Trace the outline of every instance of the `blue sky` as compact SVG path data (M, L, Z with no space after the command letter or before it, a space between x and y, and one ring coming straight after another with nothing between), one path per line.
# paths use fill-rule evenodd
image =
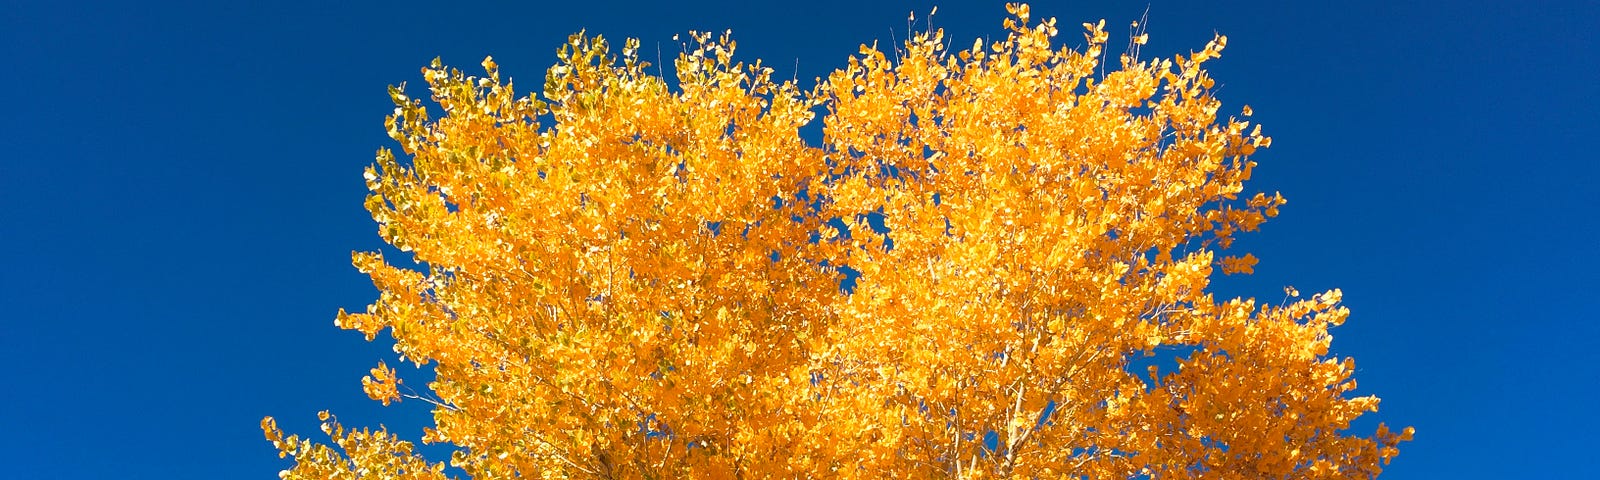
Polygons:
M1001 35L1002 2L821 1L764 6L735 2L576 2L557 7L493 1L471 7L439 2L5 2L0 7L0 84L6 92L0 126L0 323L0 365L0 455L10 478L272 478L284 466L256 425L263 415L275 415L287 430L315 435L315 411L332 408L347 425L386 425L413 434L426 422L426 405L414 401L383 409L360 393L359 379L389 348L332 327L337 308L361 309L376 293L349 264L350 251L377 249L381 243L362 205L362 169L388 140L382 130L389 83L422 84L417 70L435 56L474 72L484 55L494 55L505 73L536 86L565 36L583 28L615 38L632 36L670 60L675 32L733 29L743 59L763 58L781 77L815 78L842 64L860 43L904 37L907 12L941 7L933 21L957 39ZM1335 352L1356 357L1361 392L1381 395L1383 410L1369 418L1419 429L1384 478L1600 478L1593 456L1598 421L1600 263L1592 253L1600 235L1600 161L1592 134L1600 109L1600 5L1595 2L1206 2L1150 2L1146 54L1167 55L1198 49L1217 31L1231 37L1223 58L1211 64L1226 105L1250 104L1275 145L1261 154L1253 188L1281 191L1291 200L1281 216L1239 242L1262 259L1255 276L1218 285L1220 293L1278 299L1285 284L1307 291L1341 287L1353 316L1335 331ZM1033 2L1035 18L1057 16L1066 26L1105 18L1114 35L1147 8L1140 2Z

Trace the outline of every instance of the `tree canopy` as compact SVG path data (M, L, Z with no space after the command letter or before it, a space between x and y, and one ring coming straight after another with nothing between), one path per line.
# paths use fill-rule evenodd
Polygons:
M1412 430L1349 433L1351 420L1378 407L1376 396L1354 396L1353 360L1329 355L1330 329L1348 317L1337 289L1273 304L1208 294L1213 273L1251 273L1256 257L1229 249L1238 233L1254 231L1286 202L1279 194L1246 190L1256 151L1271 144L1246 107L1224 116L1203 63L1219 57L1227 41L1220 35L1197 52L1168 58L1141 59L1142 30L1109 62L1104 21L1084 25L1084 48L1059 47L1055 19L1032 22L1027 5L1011 5L1004 39L955 49L940 29L916 35L888 53L869 45L810 90L772 77L772 68L736 60L730 36L693 32L666 79L640 57L637 42L574 34L536 95L519 96L488 58L481 78L435 63L423 70L431 103L391 87L396 108L385 124L400 152L383 149L367 172L367 204L384 240L413 257L402 263L373 251L353 256L381 293L364 313L339 313L335 324L373 339L387 330L402 361L431 366L435 377L417 392L381 361L361 383L375 401L431 401L435 421L420 440L453 446L450 459L426 459L394 432L348 428L323 412L326 444L283 433L269 416L261 424L269 440L296 462L284 478L954 478L1366 478L1377 475ZM821 144L809 144L800 133L824 111ZM1140 360L1151 355L1177 355L1175 369Z

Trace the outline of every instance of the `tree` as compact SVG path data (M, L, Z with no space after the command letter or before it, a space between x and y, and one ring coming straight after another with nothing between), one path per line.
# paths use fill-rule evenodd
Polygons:
M1011 5L1006 40L952 52L940 30L918 34L890 56L869 46L812 90L770 79L772 69L735 61L732 39L698 32L675 62L676 83L651 74L632 39L614 56L604 38L576 35L562 48L539 97L519 96L487 58L480 78L434 63L422 72L443 115L392 87L396 110L385 124L404 155L381 149L367 175L370 209L384 239L425 267L399 267L378 253L357 253L353 263L379 287L380 298L363 313L340 312L335 324L373 338L387 329L402 359L436 371L424 394L406 393L397 372L381 362L363 382L368 395L387 404L405 397L432 402L435 424L421 439L455 446L448 462L472 478L787 478L810 477L1364 478L1377 475L1412 431L1345 435L1351 421L1379 404L1374 396L1353 397L1352 360L1329 357L1330 329L1348 316L1335 289L1280 305L1214 297L1205 291L1214 272L1251 273L1254 256L1220 256L1237 233L1253 231L1285 203L1281 195L1245 194L1254 152L1271 141L1240 117L1221 119L1203 63L1220 55L1225 36L1189 55L1151 61L1125 53L1114 72L1104 73L1105 23L1085 24L1085 49L1054 48L1055 20L1030 25L1027 5ZM284 478L443 478L446 469L388 431L351 430L322 413L331 446L283 434L270 416L262 421L268 439L297 462ZM809 146L798 130L826 108L823 144ZM1177 368L1134 368L1141 357L1178 351Z

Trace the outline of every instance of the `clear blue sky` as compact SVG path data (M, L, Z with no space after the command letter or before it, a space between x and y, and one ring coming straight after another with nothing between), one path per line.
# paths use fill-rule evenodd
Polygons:
M0 365L0 456L7 478L272 478L285 465L257 430L262 415L276 415L287 430L317 435L314 412L329 407L351 426L385 423L414 435L426 419L426 406L414 401L383 409L360 393L359 379L389 348L332 327L336 308L362 309L376 292L349 264L350 251L379 248L375 227L363 209L362 167L385 145L386 84L421 83L417 70L435 56L471 70L489 53L524 86L537 85L565 36L582 28L616 38L632 36L671 59L674 32L733 29L744 59L764 58L780 75L811 79L840 64L863 42L904 38L907 13L935 2L818 1L768 7L735 2L615 2L591 0L536 7L496 1L472 7L443 2L5 2L0 5L0 82L6 114L0 118ZM1199 49L1215 30L1231 37L1223 59L1212 64L1227 105L1250 104L1276 142L1260 156L1254 188L1282 191L1291 200L1283 215L1240 243L1263 259L1256 276L1221 285L1223 293L1279 298L1284 284L1308 291L1342 287L1353 317L1335 331L1337 352L1357 357L1360 392L1383 396L1383 410L1370 418L1419 429L1384 478L1600 478L1595 456L1600 386L1599 260L1600 156L1594 152L1600 97L1599 5L1589 2L1225 2L1202 9L1189 2L1159 1L1150 5L1151 55ZM1114 34L1145 10L1146 2L1040 2L1032 8L1036 18L1057 16L1068 26L1105 17ZM944 1L934 22L956 38L1000 35L1001 2Z

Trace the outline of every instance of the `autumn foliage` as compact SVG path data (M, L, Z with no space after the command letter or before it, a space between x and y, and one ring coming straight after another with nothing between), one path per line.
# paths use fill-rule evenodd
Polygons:
M1084 25L1084 48L1061 48L1054 19L1030 24L1027 5L1012 5L1004 40L951 50L942 31L926 31L887 53L868 46L812 89L771 79L772 69L735 60L731 38L694 33L665 80L629 40L616 52L604 38L573 35L536 96L518 96L489 59L480 78L435 64L423 70L437 111L396 87L386 127L404 153L382 150L366 173L370 210L383 238L419 263L359 252L353 262L382 292L365 313L339 313L336 324L373 338L387 330L403 360L433 367L437 377L414 390L404 374L381 362L362 383L374 400L433 402L435 423L420 439L454 447L449 459L425 459L395 433L347 428L323 413L328 445L283 434L270 417L262 422L268 438L295 463L284 478L750 478L1367 478L1377 474L1411 433L1380 428L1366 437L1348 432L1352 420L1377 408L1377 397L1353 395L1352 360L1329 356L1330 328L1347 319L1337 290L1272 305L1206 293L1213 273L1250 273L1256 257L1226 254L1236 234L1255 230L1285 202L1280 195L1247 192L1253 153L1271 142L1243 111L1224 116L1202 63L1218 57L1227 40L1219 35L1197 53L1141 60L1135 48L1107 63L1105 22ZM822 143L808 145L799 132L824 109ZM1175 368L1138 367L1148 355L1182 352Z

